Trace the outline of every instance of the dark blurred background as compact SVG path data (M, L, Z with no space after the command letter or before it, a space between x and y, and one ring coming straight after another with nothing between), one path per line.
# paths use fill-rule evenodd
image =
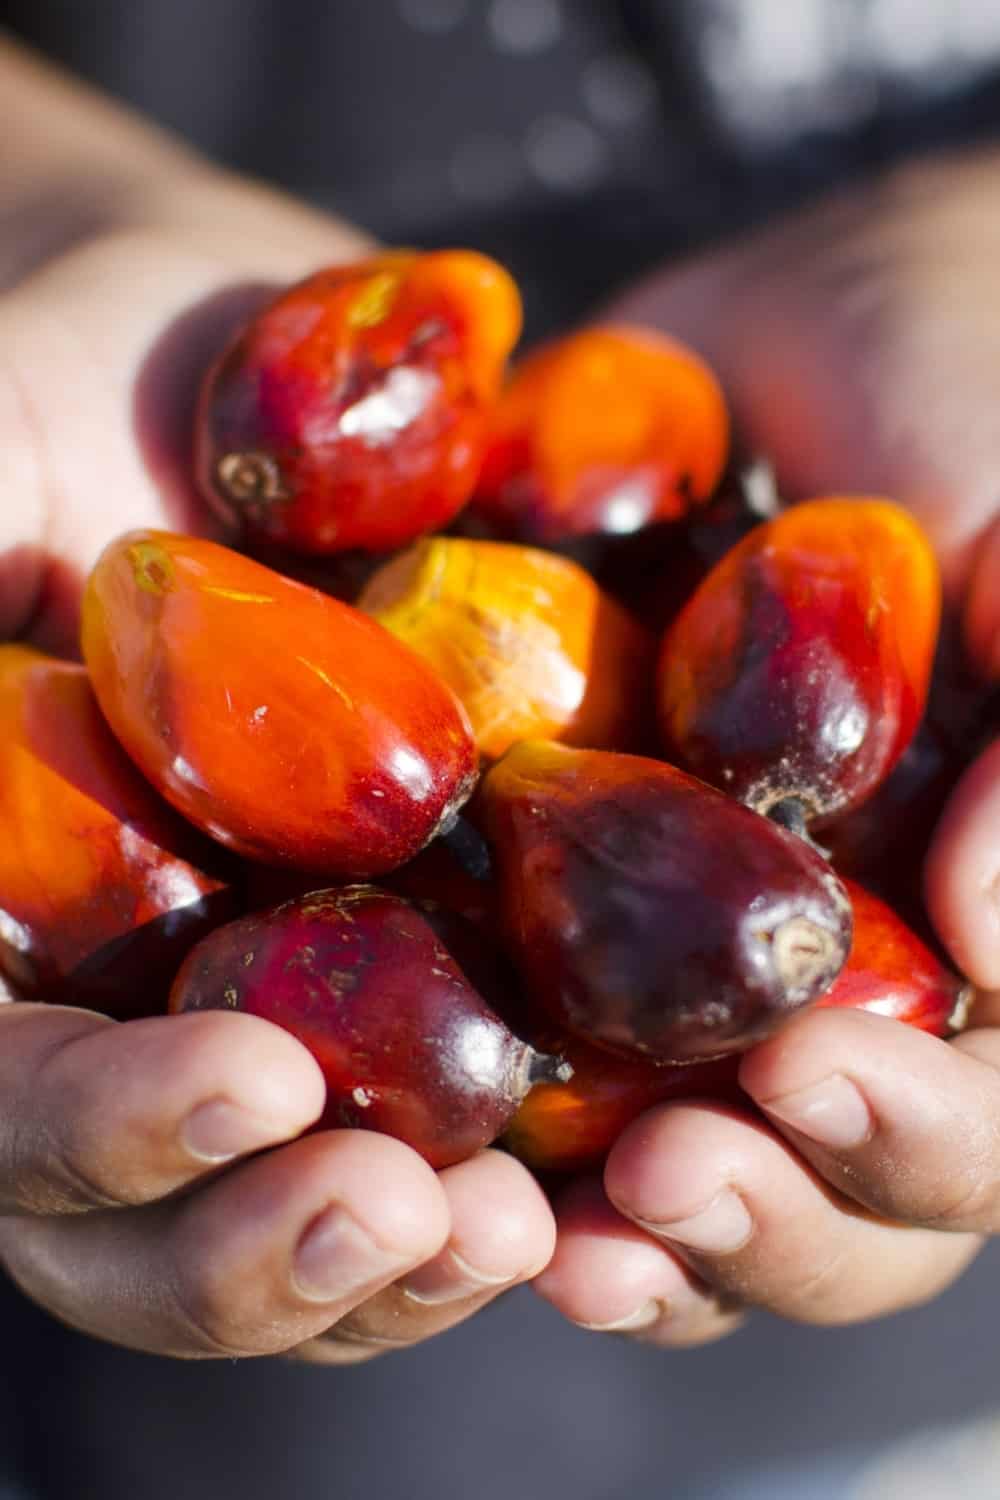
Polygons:
M808 197L901 157L1000 133L1000 4L991 0L316 0L0 0L0 23L235 168L268 177L396 242L473 244L506 260L523 285L533 334L565 325L638 270L770 217ZM524 1291L425 1348L354 1370L314 1370L274 1361L182 1366L97 1345L67 1332L0 1286L0 1500L356 1500L862 1500L982 1500L999 1495L1000 1381L992 1319L1000 1247L994 1247L952 1291L928 1308L863 1328L815 1332L759 1316L737 1337L707 1349L666 1355L573 1330ZM976 1417L955 1443L937 1430Z
M0 18L26 39L239 170L265 175L398 243L471 243L504 259L523 282L533 331L563 324L639 268L765 218L822 189L928 147L983 138L1000 130L1000 7L995 0L98 0L0 0Z

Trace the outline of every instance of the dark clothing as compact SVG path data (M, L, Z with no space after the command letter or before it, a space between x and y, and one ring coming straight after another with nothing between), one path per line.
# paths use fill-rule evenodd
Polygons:
M1000 127L1000 15L987 0L394 0L0 0L0 16L40 46L237 168L268 176L397 242L471 244L503 257L525 287L532 333L566 325L639 268L755 222L855 174L934 144L975 139ZM453 1500L824 1500L849 1494L866 1461L893 1439L1000 1405L992 1316L1000 1246L933 1306L864 1328L815 1332L759 1316L745 1332L717 1346L667 1355L574 1330L522 1291L462 1328L410 1353L339 1372L270 1361L184 1365L115 1350L67 1332L7 1289L0 1289L0 1500L24 1494L38 1500Z

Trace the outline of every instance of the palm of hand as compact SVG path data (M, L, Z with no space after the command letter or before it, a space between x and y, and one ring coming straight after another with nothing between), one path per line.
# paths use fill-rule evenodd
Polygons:
M734 1298L805 1320L839 1322L880 1314L946 1286L1000 1221L988 1186L1000 1100L1000 1047L992 1030L973 1031L952 1048L864 1015L809 1016L781 1041L747 1056L742 1083L771 1120L768 1128L709 1105L673 1104L644 1117L615 1146L603 1181L577 1182L558 1204L559 1248L537 1288L578 1323L634 1330L663 1343L698 1343L735 1326ZM949 588L981 659L991 659L1000 554L993 518L1000 454L987 405L1000 330L980 314L995 258L986 249L957 285L938 253L967 211L968 184L960 183L943 214L926 182L904 183L886 213L854 199L636 290L616 312L660 324L703 349L722 374L749 442L770 454L790 495L846 490L888 493L912 505L936 539ZM552 1246L549 1211L525 1173L493 1153L437 1179L393 1144L330 1139L289 1145L195 1193L186 1209L159 1203L155 1254L142 1226L116 1236L105 1211L74 1220L38 1217L14 1239L0 1227L0 1254L30 1292L82 1327L147 1347L204 1352L291 1347L336 1322L342 1333L324 1356L357 1358L448 1325L544 1262ZM15 504L0 523L0 635L26 631L42 645L72 646L81 579L106 540L133 525L207 529L186 478L192 389L205 362L254 297L254 283L290 279L333 254L328 227L298 222L260 249L132 231L74 250L23 284L0 305L0 413ZM95 1094L65 1129L65 1206L79 1206L80 1179L96 1188L89 1201L151 1203L204 1170L162 1143L211 1080L215 1096L249 1098L259 1033L197 1035L173 1020L174 1076L188 1081L166 1101L161 1038L129 1027L135 1088L114 1106ZM990 755L971 773L943 825L930 864L931 906L965 969L984 984L1000 987L1000 918L983 927L982 810L1000 823L1000 755ZM343 1219L327 1231L326 1262L342 1273L339 1292L306 1302L290 1290L278 1241L311 1221L332 1183L382 1248L365 1259ZM109 1302L69 1278L81 1255L120 1257L123 1245L149 1286L166 1278L181 1289L182 1310ZM309 1060L295 1048L270 1066L275 1081L259 1145L293 1138L318 1108ZM158 1089L160 1142L152 1161L94 1160L80 1142L144 1109ZM409 1217L386 1218L361 1179L389 1173ZM421 1261L431 1265L422 1303L390 1284ZM12 1206L19 1212L46 1193L23 1167ZM122 1042L88 1023L77 1046L92 1053ZM255 1232L232 1209L235 1191L261 1206ZM497 1283L486 1292L454 1268L471 1260ZM506 1213L506 1261L487 1230ZM346 1267L353 1252L362 1266L349 1294ZM956 1164L948 1140L975 1146ZM212 1026L248 1017L186 1017ZM230 1290L255 1283L254 1299Z

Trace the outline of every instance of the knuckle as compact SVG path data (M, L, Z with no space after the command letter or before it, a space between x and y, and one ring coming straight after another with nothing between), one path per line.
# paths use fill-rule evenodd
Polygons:
M835 1246L788 1292L783 1309L788 1316L811 1323L836 1323L841 1321L841 1306L845 1281L849 1274L844 1246Z
M51 1140L49 1148L44 1154L44 1170L31 1174L25 1187L29 1211L44 1214L62 1214L114 1209L136 1205L141 1199L130 1195L126 1185L106 1179L98 1162L90 1157L88 1150L80 1141L71 1140Z
M254 1327L240 1319L231 1300L213 1279L204 1276L179 1274L173 1290L174 1316L186 1344L200 1355L219 1358L237 1358L251 1355L276 1352L273 1323Z
M982 1227L996 1228L998 1224L998 1179L995 1166L991 1171L985 1169L962 1175L958 1180L939 1183L934 1197L930 1199L918 1217L918 1223L927 1228L951 1232L961 1232Z
M32 1212L62 1213L133 1206L143 1200L105 1156L111 1143L102 1141L99 1130L94 1127L92 1081L89 1072L82 1078L71 1060L74 1044L91 1036L94 1028L90 1017L82 1013L80 1021L58 1031L54 1041L44 1053L35 1072L32 1089L36 1105L31 1114L26 1111L19 1141L16 1129L12 1140L12 1160L25 1163L19 1196Z

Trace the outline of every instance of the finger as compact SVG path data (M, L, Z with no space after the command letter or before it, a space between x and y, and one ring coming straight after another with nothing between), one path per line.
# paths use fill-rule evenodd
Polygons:
M938 824L926 859L925 887L928 910L937 931L961 971L985 990L1000 988L1000 740L996 741L965 773L954 790Z
M291 1035L257 1018L225 1013L153 1018L121 1025L86 1011L43 1005L11 1004L0 1012L0 1213L72 1214L84 1210L147 1203L174 1191L240 1156L296 1137L321 1115L326 1087L317 1063Z
M344 1131L314 1135L236 1167L190 1197L123 1214L94 1214L65 1219L0 1219L0 1256L24 1292L80 1331L133 1348L179 1357L226 1357L279 1353L313 1338L384 1286L438 1253L449 1232L447 1200L435 1173L403 1143L370 1132Z
M850 1012L820 1012L789 1027L787 1033L753 1050L741 1065L741 1084L772 1121L831 1184L877 1213L909 1223L962 1232L996 1233L1000 1228L1000 1034L992 1029L967 1033L950 1044L882 1017Z
M533 1282L536 1291L572 1322L588 1330L620 1334L663 1347L685 1347L714 1341L736 1330L745 1319L740 1307L703 1284L679 1258L612 1208L599 1180L583 1180L570 1186L557 1203L558 1240L555 1253L547 1269Z
M537 1275L551 1258L555 1243L555 1225L549 1205L536 1181L519 1162L501 1152L490 1150L441 1172L439 1179L450 1207L451 1231L447 1244L437 1256L349 1314L317 1340L295 1351L296 1357L322 1363L352 1363L386 1351L411 1346L460 1323L512 1287Z
M975 1254L980 1242L971 1235L945 1235L879 1221L830 1190L790 1147L764 1125L713 1104L688 1103L655 1109L630 1127L615 1145L606 1165L605 1184L609 1198L620 1212L682 1256L706 1282L728 1294L791 1319L816 1324L844 1324L883 1315L925 1301L951 1282Z
M7 478L19 500L0 514L0 637L18 632L31 617L37 642L63 645L75 629L80 583L109 537L136 526L157 525L180 531L212 529L190 480L194 405L204 371L235 329L274 289L321 265L359 253L365 242L328 221L278 205L272 196L240 190L240 211L221 209L213 231L128 230L111 235L61 257L0 299L0 434Z

